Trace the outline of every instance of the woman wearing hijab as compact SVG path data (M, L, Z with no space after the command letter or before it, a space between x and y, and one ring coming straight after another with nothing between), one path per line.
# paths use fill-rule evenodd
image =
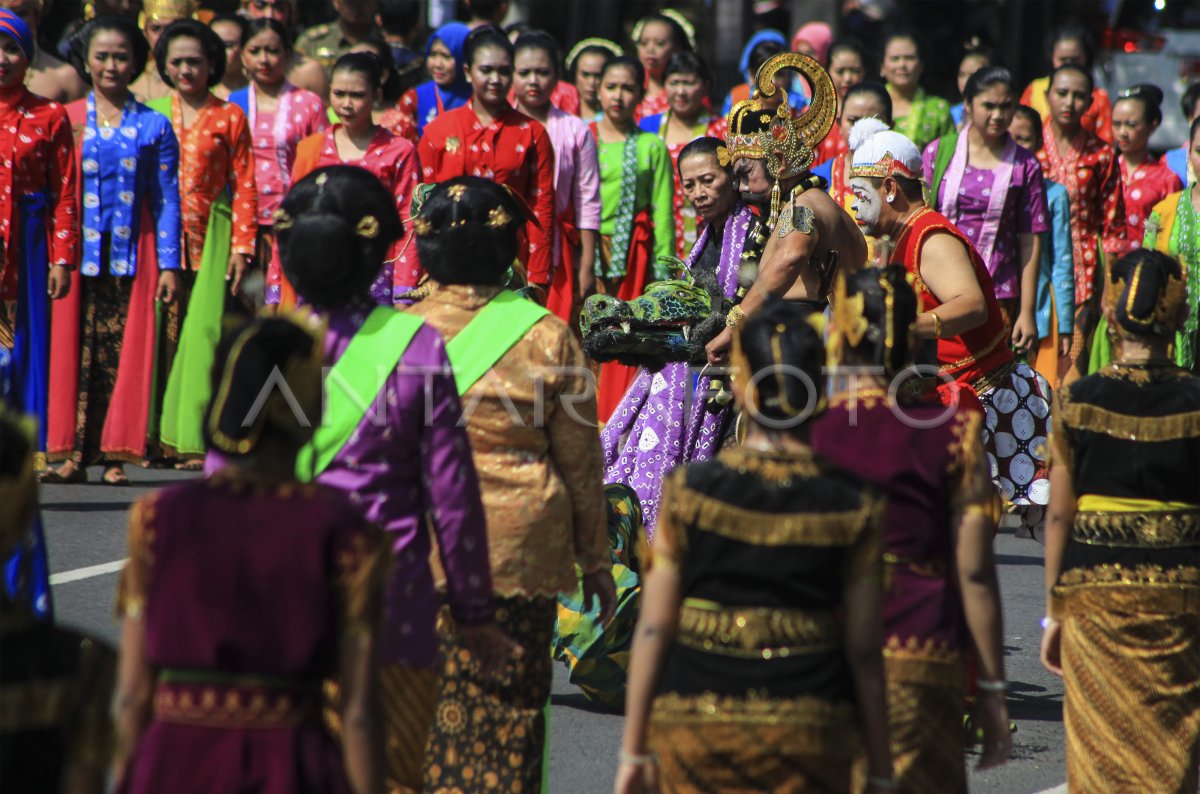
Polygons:
M425 126L444 112L464 106L472 96L471 87L465 76L463 55L466 40L471 30L465 23L451 22L438 29L428 42L425 54L425 64L431 79L406 92L400 99L397 110L409 116L418 131L418 136L423 135Z

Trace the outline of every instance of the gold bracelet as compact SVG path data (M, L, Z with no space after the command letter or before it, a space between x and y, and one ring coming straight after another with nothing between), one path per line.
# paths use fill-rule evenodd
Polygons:
M940 317L936 313L930 310L929 314L932 319L934 326L934 337L938 339L942 338L943 328L943 323Z
M736 329L740 327L745 323L747 316L740 306L734 306L729 312L726 319L726 326L730 329Z

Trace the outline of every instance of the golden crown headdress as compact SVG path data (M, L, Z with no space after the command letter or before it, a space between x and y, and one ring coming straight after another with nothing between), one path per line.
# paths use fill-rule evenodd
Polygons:
M803 54L787 52L774 55L763 64L756 75L757 97L737 103L727 115L726 143L731 163L739 158L766 159L769 174L775 179L794 177L804 173L811 167L817 147L829 132L837 115L837 93L829 75L817 61ZM795 117L785 94L780 105L772 111L761 99L774 96L779 89L774 82L775 74L784 69L793 69L805 77L812 87L812 101L800 115Z
M161 20L192 19L196 13L199 6L196 0L146 0L143 5L144 20Z

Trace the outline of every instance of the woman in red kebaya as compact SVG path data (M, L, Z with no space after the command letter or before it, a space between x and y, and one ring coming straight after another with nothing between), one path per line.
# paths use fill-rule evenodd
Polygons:
M1156 157L1148 151L1149 140L1162 121L1161 105L1164 93L1155 85L1142 84L1122 91L1113 109L1113 133L1118 150L1127 223L1127 249L1131 251L1141 247L1145 233L1145 223L1157 203L1171 194L1184 189L1181 180L1166 163L1164 158Z
M533 213L517 251L529 283L546 293L552 280L551 256L554 221L554 155L549 137L543 125L512 108L507 100L513 77L514 49L507 37L497 29L487 25L471 33L464 47L465 74L472 87L472 97L466 106L441 114L426 127L418 147L424 182L441 182L461 176L478 176L504 185L520 197Z
M49 300L65 297L70 285L70 273L78 258L79 233L76 158L71 126L64 106L30 93L23 82L37 50L31 30L14 12L0 9L0 151L5 159L0 170L0 346L12 349L11 357L0 363L0 384L12 391L12 398L22 411L39 419L36 452L44 463L49 354Z

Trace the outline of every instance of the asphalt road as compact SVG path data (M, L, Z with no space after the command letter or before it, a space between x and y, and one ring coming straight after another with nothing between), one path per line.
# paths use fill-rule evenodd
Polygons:
M1017 728L1013 761L999 769L970 774L971 791L1010 794L1029 794L1058 787L1065 778L1061 708L1061 681L1044 670L1037 659L1042 611L1042 547L1032 540L1014 538L1010 529L1004 529L996 541L1005 615L1007 670L1011 688L1009 709ZM101 485L47 486L42 490L43 516L47 532L55 606L58 622L79 628L115 643L118 638L113 606L120 561L125 557L125 517L128 503L149 490L193 475L128 467L135 488L115 488ZM592 709L579 692L566 682L563 668L556 671L551 720L550 789L555 794L606 794L611 788L621 731L621 717ZM91 469L95 481L101 470Z

